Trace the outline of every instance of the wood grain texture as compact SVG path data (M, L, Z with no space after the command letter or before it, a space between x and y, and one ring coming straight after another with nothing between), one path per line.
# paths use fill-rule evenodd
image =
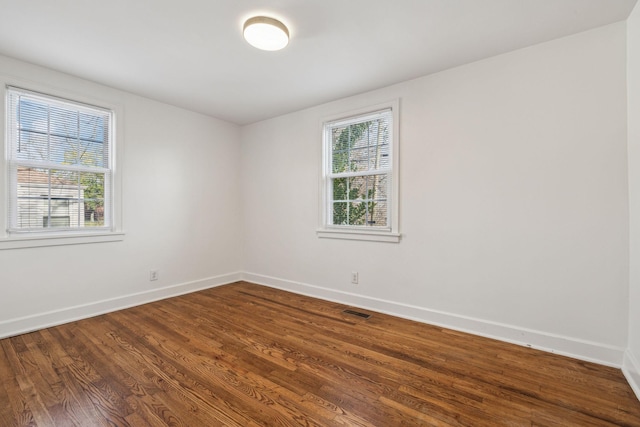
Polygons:
M364 319L341 312L350 307L241 282L6 339L0 341L0 426L421 426L640 426L640 404L619 370L364 310L373 317Z

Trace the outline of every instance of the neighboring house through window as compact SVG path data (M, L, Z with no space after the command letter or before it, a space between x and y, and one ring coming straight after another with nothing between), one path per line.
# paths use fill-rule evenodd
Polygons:
M8 202L7 230L10 234L25 233L109 231L113 230L112 201L112 166L113 114L111 110L12 87L7 87L8 103L7 138Z
M323 123L323 199L322 228L318 232L320 237L366 240L398 241L397 156L397 113L398 103L394 102L383 107L328 120Z

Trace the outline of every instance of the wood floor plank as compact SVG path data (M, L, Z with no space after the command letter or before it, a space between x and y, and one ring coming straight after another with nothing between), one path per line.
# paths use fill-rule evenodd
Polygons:
M324 426L581 426L640 426L640 404L619 370L446 329L253 284L238 282L0 341L0 425L5 426ZM373 315L367 320L343 313L346 307Z
M7 392L7 400L2 402L4 406L8 409L7 416L10 420L9 426L37 426L36 421L29 403L29 399L22 392L17 381L13 383L7 382L5 384L5 389Z
M204 367L192 361L195 355L182 355L177 351L168 351L155 340L151 330L146 330L146 335L136 335L137 327L135 323L114 321L118 332L111 331L107 333L114 341L130 354L128 358L146 369L146 376L162 389L163 396L171 400L171 404L167 401L168 406L190 405L198 408L194 413L203 413L227 425L236 421L238 425L249 426L258 425L250 418L244 416L241 409L237 407L238 397L229 392L228 377L207 377ZM133 346L136 337L144 337ZM225 372L234 372L230 366ZM139 377L141 381L145 380Z
M94 406L89 394L75 378L69 368L74 362L70 355L64 349L66 340L63 334L61 333L72 327L72 323L61 328L52 328L39 331L43 338L43 343L46 343L55 370L60 380L57 394L60 400L67 411L73 413L61 421L77 421L69 425L85 425L92 424L96 426L107 426L108 422ZM71 346L65 346L71 349Z

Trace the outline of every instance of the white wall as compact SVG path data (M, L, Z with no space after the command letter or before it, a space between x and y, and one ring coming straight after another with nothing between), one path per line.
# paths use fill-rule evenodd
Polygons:
M628 96L628 146L629 180L630 225L630 302L628 348L625 357L623 369L636 394L640 399L640 4L636 6L627 22L627 47L628 63L627 74Z
M215 119L0 56L0 75L115 104L123 107L124 117L118 117L124 129L122 145L124 163L118 165L123 173L123 224L126 235L124 241L97 244L0 250L0 337L68 320L238 279L241 265L239 184L240 132L238 127ZM149 282L150 269L158 269L161 277L157 282ZM0 209L7 209L2 199Z
M242 185L244 224L244 269L248 280L362 306L619 366L627 343L628 287L628 220L626 140L626 24L618 23L364 94L244 127L242 131ZM319 221L320 121L326 116L386 101L400 97L400 226L403 237L400 244L319 239L315 233ZM350 285L350 271L359 271L360 285Z
M0 337L159 298L244 278L249 280L551 350L618 366L629 341L625 367L640 359L640 299L638 262L632 264L631 313L629 317L629 246L626 138L626 25L619 23L238 129L235 125L0 56L0 73L123 106L124 114L124 242L0 251ZM319 220L320 122L323 117L397 98L401 99L401 244L318 239L315 233ZM637 125L629 119L630 179L640 173L634 157L640 148ZM629 24L629 36L638 39L638 10ZM638 66L637 44L630 43L630 70ZM629 96L629 117L637 117L637 97ZM350 271L359 271L361 285L350 285ZM148 282L150 269L160 269L160 281ZM633 222L632 255L640 241ZM630 77L629 95L637 93L638 80ZM632 212L639 207L640 199L632 195ZM41 268L31 268L36 258Z

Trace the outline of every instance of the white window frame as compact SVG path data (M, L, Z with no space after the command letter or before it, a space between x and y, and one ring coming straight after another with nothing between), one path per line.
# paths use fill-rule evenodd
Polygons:
M317 232L318 237L323 238L399 243L401 236L399 229L399 111L399 99L388 102L335 115L324 118L321 123L322 145L322 175L320 192L321 196L320 207L320 226ZM368 226L355 226L333 225L331 220L333 205L333 198L331 182L332 171L330 162L331 156L331 136L328 128L337 123L355 121L368 115L373 115L386 110L391 110L392 123L390 132L391 138L389 183L387 203L388 207L388 226L383 228L376 228Z
M123 151L122 124L122 107L116 104L39 84L20 80L0 75L0 94L5 102L0 103L0 113L4 118L0 123L0 132L4 146L3 157L0 163L0 197L3 207L0 211L0 250L11 249L120 241L124 239L124 234L122 226L122 190L121 155ZM12 185L10 170L10 145L8 133L11 129L7 91L11 87L42 95L84 105L92 106L112 112L111 153L111 180L109 184L111 188L111 196L110 207L111 222L110 227L93 230L89 227L77 229L54 230L21 232L9 232L9 213L7 209L9 198L15 196L15 190Z

